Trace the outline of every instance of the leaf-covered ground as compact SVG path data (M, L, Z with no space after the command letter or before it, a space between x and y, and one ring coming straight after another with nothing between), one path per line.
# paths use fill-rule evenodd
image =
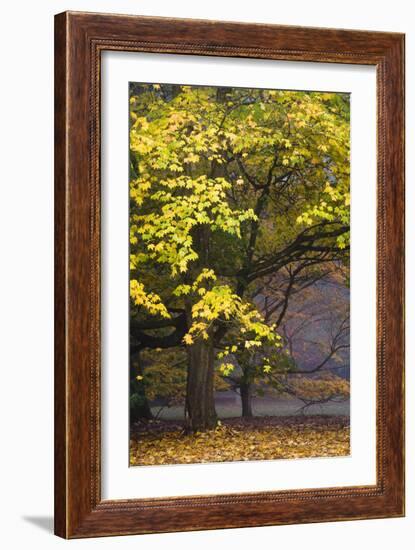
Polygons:
M238 418L225 420L213 431L189 435L184 434L181 424L175 422L155 421L135 425L132 430L130 445L130 462L131 466L142 465L183 464L196 463L297 458L344 456L350 454L350 440L349 417L332 417L324 416L302 417L265 417L246 420Z

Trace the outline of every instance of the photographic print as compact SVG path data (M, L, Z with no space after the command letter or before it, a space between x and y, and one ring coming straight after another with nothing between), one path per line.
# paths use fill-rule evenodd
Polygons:
M350 95L346 93L299 91L129 82L130 144L129 148L130 338L130 466L179 464L347 456L350 452L350 382L349 289L350 171Z
M54 532L63 539L399 517L405 515L404 404L404 105L405 35L359 30L163 18L75 12L55 15L55 207Z

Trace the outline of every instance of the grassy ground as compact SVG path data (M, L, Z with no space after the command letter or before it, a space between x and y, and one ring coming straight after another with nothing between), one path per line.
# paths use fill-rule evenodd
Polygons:
M221 425L214 431L190 435L183 434L182 424L174 421L159 420L133 426L130 444L130 462L131 466L140 465L186 464L194 463L299 458L345 456L350 453L350 441L349 418L345 416L334 416L316 415L305 417L266 417L247 420L237 418L223 420Z
M300 410L304 403L298 399L290 397L255 397L252 401L253 414L258 417L265 416L295 416ZM215 400L215 405L218 416L222 419L232 418L241 416L241 405L240 398L235 394L231 392L217 392ZM319 405L314 405L303 412L307 415L349 416L350 408L350 400L342 402L330 402ZM155 406L152 409L153 414L162 420L183 420L184 414L184 406L175 406L168 408L162 408Z

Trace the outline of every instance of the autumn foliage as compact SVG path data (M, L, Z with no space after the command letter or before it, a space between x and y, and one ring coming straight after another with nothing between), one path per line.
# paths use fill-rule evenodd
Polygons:
M256 423L249 423L226 421L213 431L189 435L183 434L178 426L167 427L162 431L150 430L134 433L130 448L130 465L160 465L173 463L192 463L278 459L346 456L350 453L350 432L347 418L337 418L333 422L324 417L309 417L300 419L296 418L281 419L277 422L270 422L266 419Z
M179 406L183 408L183 432L186 437L209 430L211 444L224 447L220 438L233 440L237 448L238 430L218 426L215 396L220 391L236 391L241 395L243 416L252 417L252 399L262 395L296 396L306 408L314 404L349 399L348 379L330 370L336 362L342 362L348 346L348 307L338 309L327 330L327 317L323 322L310 314L319 335L311 375L303 368L289 335L300 316L301 295L313 302L310 291L326 283L347 289L348 282L350 205L349 180L349 98L346 94L134 83L130 84L130 397L132 422L151 419L156 408ZM184 439L167 431L158 442L160 452L176 438L177 445L170 458L180 462ZM280 451L264 442L273 434L265 429L255 437L263 441L261 458ZM150 435L144 438L150 449L154 442Z

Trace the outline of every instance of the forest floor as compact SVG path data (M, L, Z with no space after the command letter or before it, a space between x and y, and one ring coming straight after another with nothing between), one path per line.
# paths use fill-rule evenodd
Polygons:
M350 433L348 416L315 415L311 416L261 417L223 419L216 430L189 435L184 433L183 424L177 421L157 420L134 424L131 429L130 450L130 466L151 465L180 464L298 458L345 456L350 455Z

